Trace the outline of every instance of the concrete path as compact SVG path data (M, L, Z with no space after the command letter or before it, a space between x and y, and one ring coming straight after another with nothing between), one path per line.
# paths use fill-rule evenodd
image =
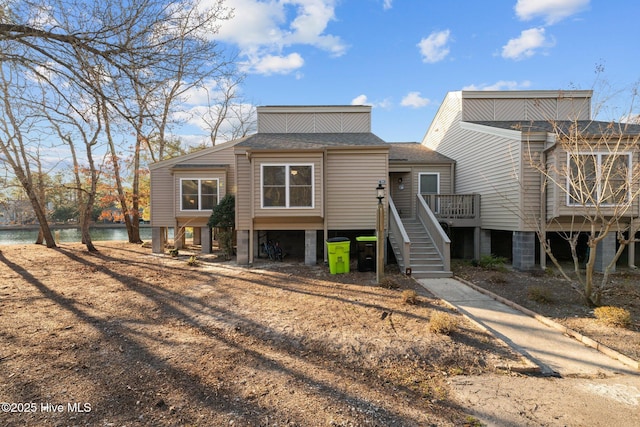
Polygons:
M503 304L455 279L447 278L443 279L419 279L418 282L437 297L448 302L473 321L477 322L538 366L541 374L552 376L588 376L622 374L640 374L637 370L594 349L583 344L576 340L522 312Z

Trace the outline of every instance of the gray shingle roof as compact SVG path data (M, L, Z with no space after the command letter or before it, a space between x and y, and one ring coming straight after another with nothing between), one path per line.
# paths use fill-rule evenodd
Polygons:
M454 160L444 155L430 149L419 143L414 142L412 143L389 143L390 148L389 157L389 162L403 162L426 163L455 163Z
M592 136L611 135L640 135L640 125L611 122L586 120L582 121L472 121L468 122L492 127L522 131L543 132L555 133L557 128L560 133L565 134L569 134L570 130L576 125L580 134Z
M380 146L384 147L388 144L373 133L258 133L249 137L244 141L237 144L237 147L244 147L256 149L293 149L297 150L312 149L320 149L328 147L351 146Z

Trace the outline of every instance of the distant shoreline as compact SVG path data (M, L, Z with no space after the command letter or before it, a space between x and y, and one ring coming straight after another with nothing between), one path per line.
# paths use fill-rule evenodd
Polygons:
M30 225L0 225L0 230L37 230L41 227L37 224ZM126 225L122 223L121 224L113 223L95 223L90 225L90 228L126 228ZM54 230L57 229L79 229L81 225L77 224L50 224L49 227ZM146 224L141 223L139 226L141 228L151 228L150 224L146 223Z

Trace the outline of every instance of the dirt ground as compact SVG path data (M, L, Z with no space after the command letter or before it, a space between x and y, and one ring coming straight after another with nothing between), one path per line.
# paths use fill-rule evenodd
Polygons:
M388 271L386 287L376 286L374 272L330 275L325 265L311 267L289 262L258 262L251 268L242 268L215 255L197 255L196 265L189 265L190 254L182 250L179 257L152 254L149 248L123 243L98 243L99 253L89 254L80 244L66 244L55 250L33 245L0 246L0 426L60 426L73 425L102 426L218 426L370 426L481 425L479 418L490 420L489 425L611 425L605 409L614 409L624 424L637 415L640 393L634 384L624 384L626 393L602 393L613 384L592 381L561 386L556 379L533 378L516 372L522 364L520 357L495 339L471 325L408 278ZM445 311L461 322L451 336L429 332L430 318ZM588 411L580 403L582 398L608 394ZM419 293L417 305L403 302L402 293L411 288ZM560 400L575 396L575 405L557 404ZM478 405L492 405L492 413L477 410ZM610 396L628 396L625 402Z

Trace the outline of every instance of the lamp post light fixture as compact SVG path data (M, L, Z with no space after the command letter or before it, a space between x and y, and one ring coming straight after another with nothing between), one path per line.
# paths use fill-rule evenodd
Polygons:
M382 279L384 275L384 244L385 240L384 229L384 207L381 200L385 197L385 180L380 180L376 189L376 197L378 201L376 220L376 278L377 284L381 284Z

